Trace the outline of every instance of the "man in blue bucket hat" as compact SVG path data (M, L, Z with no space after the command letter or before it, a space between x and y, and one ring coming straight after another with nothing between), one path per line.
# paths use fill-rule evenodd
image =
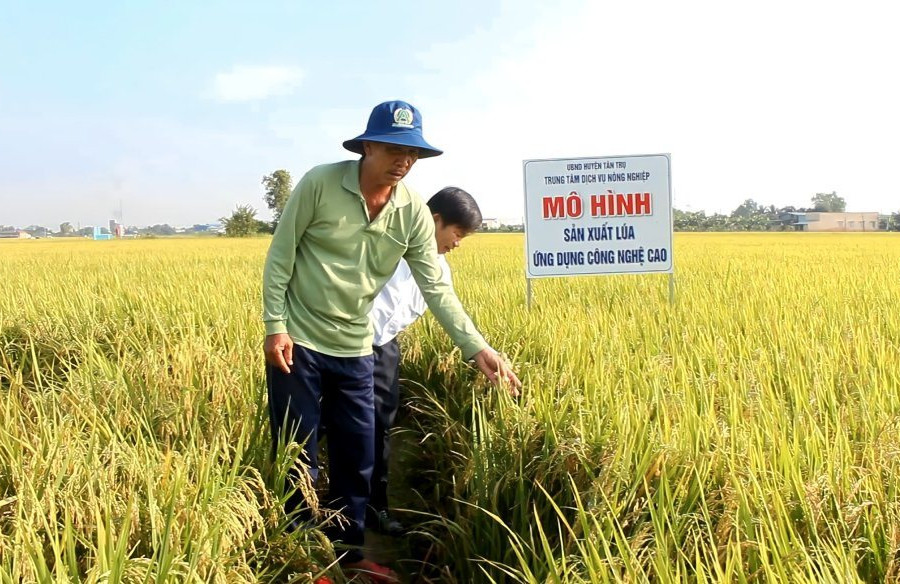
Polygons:
M273 443L293 441L304 444L305 463L314 482L317 477L317 434L323 412L328 431L329 489L324 505L342 512L349 522L333 523L325 530L331 539L347 546L341 562L345 569L365 572L371 580L389 582L397 578L389 569L364 559L360 549L364 541L364 525L374 459L373 337L369 314L375 296L394 273L401 258L405 259L426 303L466 359L471 359L494 384L504 384L516 396L521 382L502 357L491 349L466 314L452 288L442 276L435 239L434 220L424 201L402 181L417 160L443 153L423 139L421 113L406 101L388 101L374 107L364 133L342 144L350 151L361 155L360 159L316 166L302 177L287 202L269 248L263 278L266 371ZM303 495L297 495L286 503L287 513L298 513ZM321 404L326 395L330 406L323 411Z

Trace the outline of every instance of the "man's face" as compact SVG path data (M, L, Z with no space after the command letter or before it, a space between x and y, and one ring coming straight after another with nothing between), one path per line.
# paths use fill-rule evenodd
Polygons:
M473 232L463 228L458 225L449 224L445 224L439 214L434 214L435 226L435 234L437 246L439 254L446 254L456 248L461 244L461 240Z
M406 176L420 155L417 148L374 142L364 142L365 155L365 163L368 167L379 180L379 184L395 186Z

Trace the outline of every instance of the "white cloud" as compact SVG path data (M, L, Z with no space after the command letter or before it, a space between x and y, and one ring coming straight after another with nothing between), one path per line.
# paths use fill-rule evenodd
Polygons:
M301 84L304 74L300 68L292 66L255 66L235 65L230 71L218 73L215 78L213 92L213 96L220 101L235 102L241 102L262 100L274 96L287 95L291 93Z

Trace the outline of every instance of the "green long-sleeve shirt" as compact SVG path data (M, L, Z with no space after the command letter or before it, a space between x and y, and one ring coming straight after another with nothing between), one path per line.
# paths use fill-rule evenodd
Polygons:
M263 317L267 335L287 332L296 343L318 352L333 356L363 356L371 353L373 336L368 315L374 298L394 272L401 257L406 260L429 308L467 359L488 346L463 309L452 288L441 278L442 270L438 262L433 219L424 201L401 182L393 191L389 201L373 221L369 221L367 207L359 186L359 161L346 161L314 167L300 180L286 204L266 257L263 282Z

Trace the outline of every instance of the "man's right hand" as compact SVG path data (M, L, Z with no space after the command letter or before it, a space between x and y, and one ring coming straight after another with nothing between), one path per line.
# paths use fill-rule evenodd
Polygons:
M278 368L286 374L290 374L293 363L292 357L294 344L290 336L284 332L278 334L268 335L265 340L264 347L265 358L267 363Z
M517 398L522 384L511 367L506 360L492 349L487 348L474 355L472 359L485 376L495 385L507 384L507 389L510 395Z

